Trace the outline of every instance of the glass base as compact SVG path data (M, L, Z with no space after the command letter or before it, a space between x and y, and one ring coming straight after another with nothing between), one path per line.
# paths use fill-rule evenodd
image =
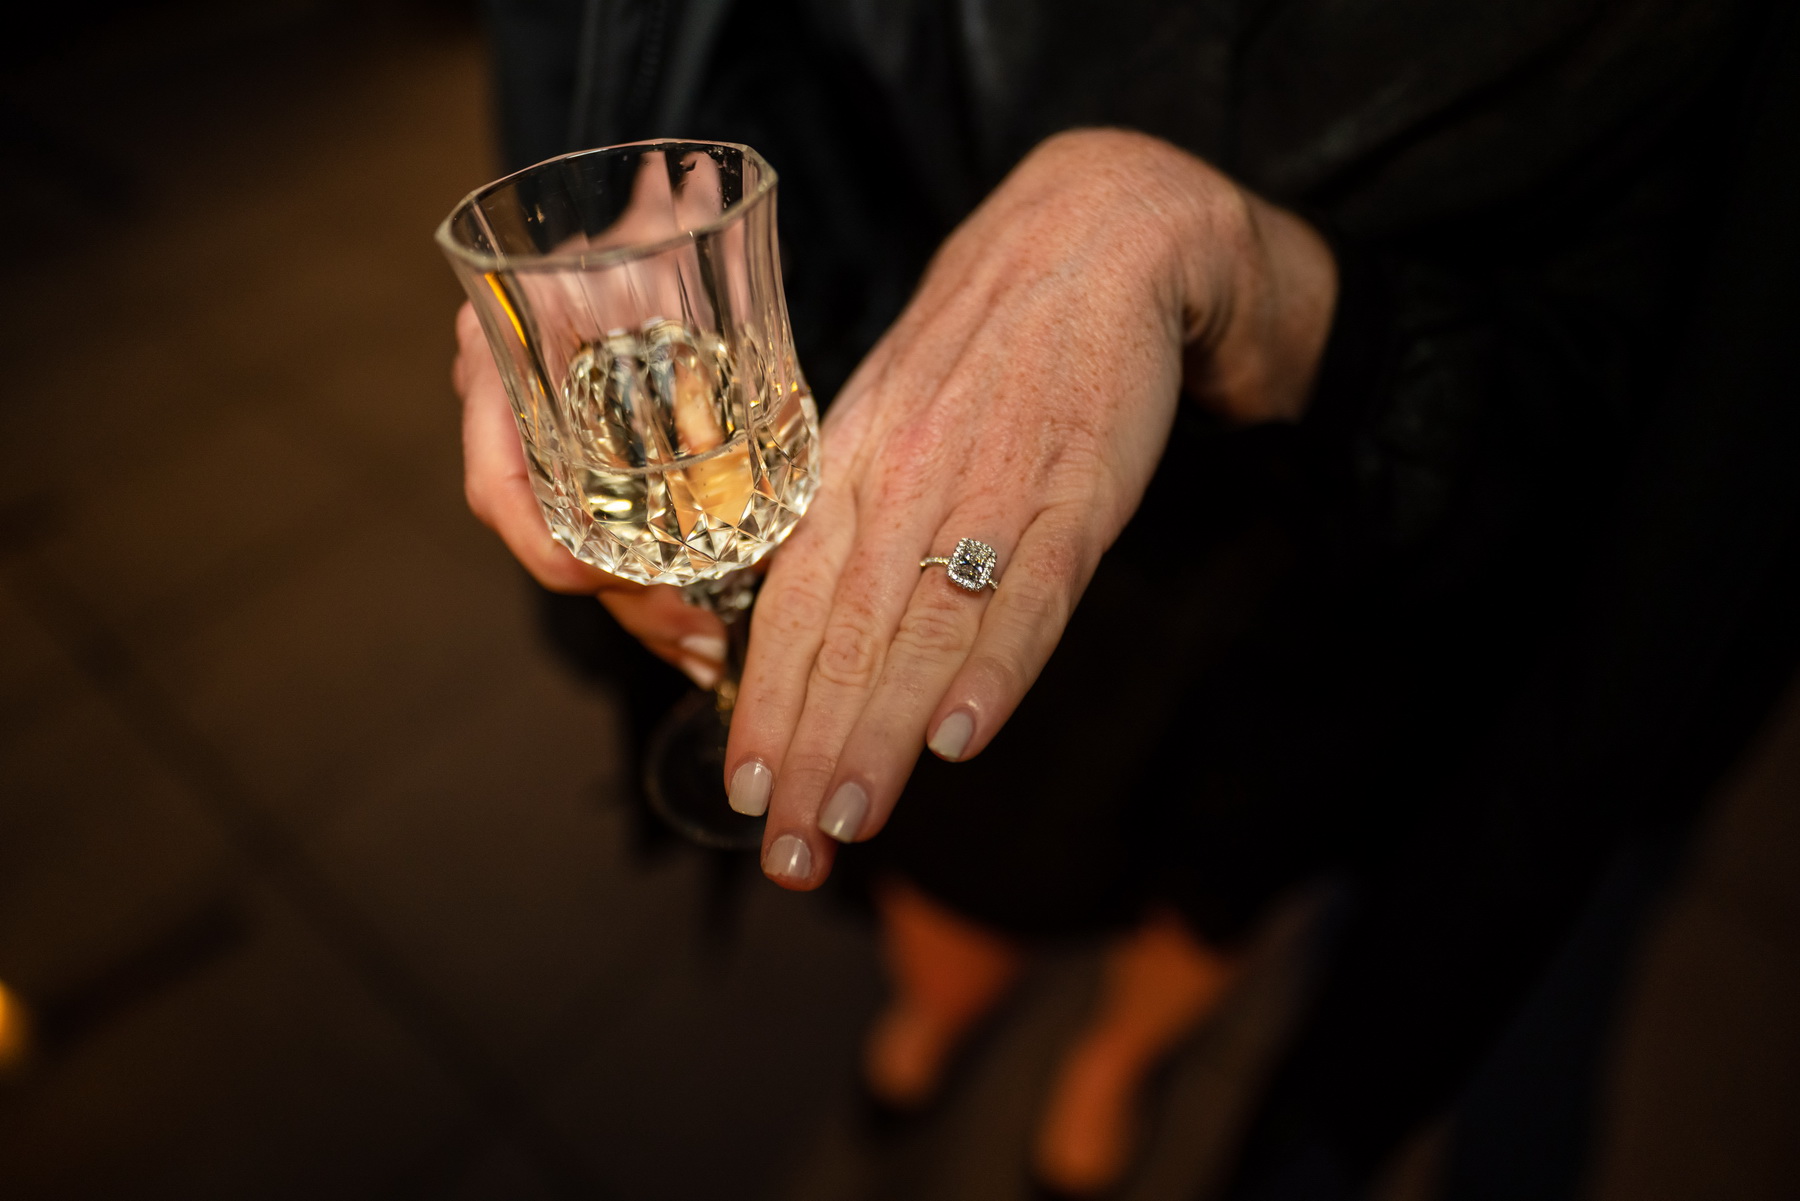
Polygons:
M743 816L729 807L722 783L728 727L719 714L712 693L695 691L685 697L664 717L650 737L643 764L643 783L651 807L674 831L701 845L724 850L757 850L761 845L765 818Z

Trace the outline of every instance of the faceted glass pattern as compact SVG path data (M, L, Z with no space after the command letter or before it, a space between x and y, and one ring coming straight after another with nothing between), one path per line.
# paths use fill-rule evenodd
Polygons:
M479 316L508 392L534 490L552 535L577 557L617 576L645 583L688 584L715 579L756 562L789 533L816 491L819 469L816 409L794 355L782 292L775 234L775 175L748 147L690 142L653 142L562 156L472 193L437 233Z

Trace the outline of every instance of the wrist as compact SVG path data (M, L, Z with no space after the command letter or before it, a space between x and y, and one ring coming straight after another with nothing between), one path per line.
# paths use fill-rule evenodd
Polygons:
M1224 314L1204 322L1195 305L1189 311L1207 335L1190 340L1185 357L1184 384L1201 402L1228 417L1243 422L1298 421L1307 408L1332 325L1338 290L1337 264L1324 237L1305 220L1240 188L1247 229L1242 252L1231 267L1216 266L1214 272L1233 279Z
M1141 243L1162 306L1184 347L1184 388L1204 406L1235 421L1297 420L1304 412L1330 330L1337 292L1337 268L1326 240L1303 219L1254 195L1196 156L1160 139L1126 130L1082 130L1053 139L1075 148L1101 144L1107 161L1126 168L1119 176L1144 221L1129 235Z

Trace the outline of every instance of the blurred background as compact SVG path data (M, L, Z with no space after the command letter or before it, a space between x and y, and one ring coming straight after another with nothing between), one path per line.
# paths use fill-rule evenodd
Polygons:
M450 319L460 298L430 234L458 197L495 174L486 61L476 14L461 3L115 1L32 6L0 47L0 210L7 233L0 304L0 1104L0 1197L989 1198L1020 1197L1035 1100L1094 983L1092 950L1075 947L1044 961L936 1120L897 1139L873 1137L858 1113L852 1063L881 982L865 916L828 897L789 895L751 879L751 864L678 846L642 821L618 775L614 702L570 674L539 638L526 579L462 505ZM1639 949L1631 997L1619 1015L1593 1189L1608 1196L1781 1195L1800 1178L1796 1097L1800 1092L1800 816L1784 787L1796 755L1792 704L1786 729L1718 798L1676 892ZM1246 986L1165 1075L1135 1199L1205 1197L1302 991L1311 904L1301 897L1266 934ZM1434 1196L1429 1129L1383 1185L1393 1198Z

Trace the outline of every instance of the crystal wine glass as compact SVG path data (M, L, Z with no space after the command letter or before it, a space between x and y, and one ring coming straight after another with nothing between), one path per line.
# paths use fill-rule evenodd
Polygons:
M776 174L755 150L735 144L656 140L554 158L476 190L457 206L436 233L479 317L510 400L535 494L553 537L579 559L626 580L682 586L685 600L717 611L729 631L730 659L713 696L692 694L653 735L645 759L645 786L652 804L676 829L707 846L750 847L759 843L762 820L730 811L721 788L724 738L741 666L756 563L787 536L813 496L819 477L818 421L814 402L796 361L782 288L776 240Z

